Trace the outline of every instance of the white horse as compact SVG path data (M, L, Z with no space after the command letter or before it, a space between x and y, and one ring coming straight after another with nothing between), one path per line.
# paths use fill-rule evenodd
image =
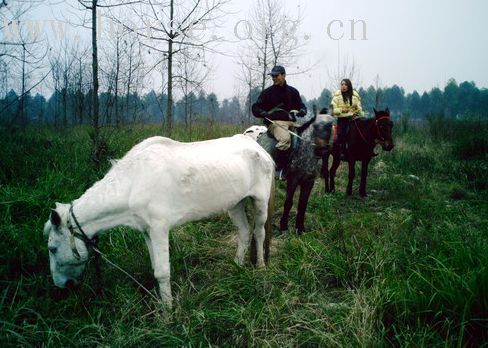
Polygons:
M192 143L182 143L161 137L152 137L133 147L121 160L117 161L103 179L97 182L80 197L70 204L57 203L44 227L44 232L49 235L48 245L52 277L56 286L63 287L69 284L77 284L89 257L89 250L94 238L101 232L117 226L124 225L143 232L149 252L154 275L159 284L160 294L164 303L171 307L172 301L170 282L169 243L168 236L170 229L183 223L208 217L226 210L238 229L239 237L235 262L242 264L249 245L250 230L244 207L244 198L253 197L255 216L254 235L257 241L257 267L264 266L263 244L274 171L274 163L270 156L252 139L241 134L231 137Z

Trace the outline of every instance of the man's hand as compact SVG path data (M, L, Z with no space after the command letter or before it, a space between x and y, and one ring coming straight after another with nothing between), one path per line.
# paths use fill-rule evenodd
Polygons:
M342 113L346 113L349 112L349 108L342 108Z

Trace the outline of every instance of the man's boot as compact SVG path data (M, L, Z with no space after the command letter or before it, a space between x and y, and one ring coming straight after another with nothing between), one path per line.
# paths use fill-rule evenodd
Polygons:
M275 178L280 180L284 180L286 179L285 174L285 169L287 168L290 151L290 149L286 150L282 150L276 149L276 171Z

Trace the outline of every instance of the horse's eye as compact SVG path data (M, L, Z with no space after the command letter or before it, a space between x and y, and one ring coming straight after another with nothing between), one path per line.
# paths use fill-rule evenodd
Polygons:
M50 251L53 255L57 252L57 248L55 247L48 247L49 253Z

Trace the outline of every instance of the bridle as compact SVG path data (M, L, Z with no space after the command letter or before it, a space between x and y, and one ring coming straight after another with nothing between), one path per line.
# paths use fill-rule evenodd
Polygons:
M381 135L380 129L379 131L378 121L385 119L390 120L390 116L382 116L378 118L375 118L375 124L374 124L376 131L376 135L374 140L377 140L376 144L377 143L383 143L387 140ZM358 118L353 118L354 123L358 132L365 143L370 143L365 137L361 131L358 125L356 119Z
M74 213L73 209L73 205L71 202L68 214L67 222L67 226L70 232L70 246L74 256L78 260L82 259L76 247L75 238L77 238L84 242L88 250L93 250L98 253L98 237L89 238L82 228L77 219ZM72 217L77 229L79 230L79 232L75 231L74 227L71 222L71 217Z
M378 143L383 143L387 140L381 135L380 129L379 131L378 121L385 119L390 120L390 117L388 116L381 116L375 120L375 126L377 134L377 138L375 139L379 140Z
M158 301L159 299L130 274L119 266L113 262L108 259L98 248L98 235L90 239L82 228L75 215L73 209L73 203L71 203L68 214L67 222L67 226L70 232L70 244L74 257L78 260L82 259L76 247L75 238L77 238L84 242L88 250L95 252L95 268L98 278L100 278L100 271L99 258L102 258L108 263L119 270L126 275L131 279L154 299ZM71 222L72 217L75 225L79 232L75 231L74 227Z

